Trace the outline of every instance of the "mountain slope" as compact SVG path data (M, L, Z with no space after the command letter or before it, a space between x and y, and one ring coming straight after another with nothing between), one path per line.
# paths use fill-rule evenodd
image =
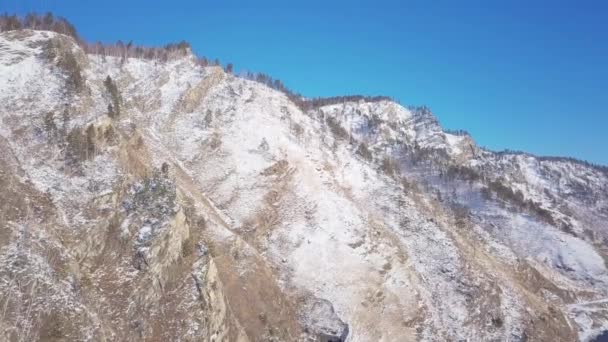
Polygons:
M0 126L2 201L0 216L0 329L7 340L210 340L249 341L344 340L352 341L467 340L587 340L608 327L607 263L608 216L607 171L570 160L540 158L523 154L500 154L478 148L470 136L445 133L427 108L405 108L391 101L352 101L302 108L285 94L211 66L201 67L190 54L177 55L165 61L86 54L71 38L51 32L23 30L0 33Z

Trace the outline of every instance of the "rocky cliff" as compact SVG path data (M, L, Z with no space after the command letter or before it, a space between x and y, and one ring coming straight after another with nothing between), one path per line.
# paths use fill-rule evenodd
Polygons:
M608 328L608 170L569 159L535 157L524 153L497 153L480 148L469 135L446 133L428 108L407 108L385 99L365 99L304 107L283 93L212 66L201 66L190 53L163 60L112 57L85 53L72 38L47 31L18 30L0 33L0 339L9 341L128 340L165 341L457 341L585 341Z

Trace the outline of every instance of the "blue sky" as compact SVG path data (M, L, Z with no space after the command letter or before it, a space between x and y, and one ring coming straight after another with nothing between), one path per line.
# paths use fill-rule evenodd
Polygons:
M274 0L242 1L227 0L203 1L133 1L29 0L0 0L0 11L20 13L49 10L71 20L86 40L112 42L119 39L145 45L160 45L171 41L188 40L198 54L234 63L236 70L262 71L282 80L292 89L308 96L327 96L348 94L389 95L405 104L428 105L446 128L468 130L479 144L497 150L508 148L544 155L570 156L608 165L608 1L412 1L278 1Z

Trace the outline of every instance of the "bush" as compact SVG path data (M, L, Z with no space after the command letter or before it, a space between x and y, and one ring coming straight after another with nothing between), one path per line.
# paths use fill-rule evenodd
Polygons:
M467 207L456 202L452 202L454 203L451 203L451 208L455 218L456 222L456 226L460 228L464 228L470 215L470 211Z
M233 72L234 67L232 63L228 63L225 68L225 72L228 73L232 74Z
M458 178L464 180L471 181L475 181L480 179L481 177L478 172L471 168L466 166L456 165L450 165L448 168L446 175L447 175L448 179L454 179Z
M48 61L53 62L66 76L66 86L71 90L77 92L84 90L85 82L81 68L75 56L69 43L60 38L54 38L47 41L45 46L43 47L44 55Z
M469 132L465 130L460 129L454 130L448 129L444 129L444 132L448 134L459 136L471 136Z
M53 112L48 112L45 114L44 121L44 127L50 141L55 141L58 135L58 129L56 125L54 120L54 116Z
M108 105L108 115L112 118L118 117L120 115L121 97L118 88L116 84L109 75L108 75L104 81L104 84L111 98L111 104Z
M244 72L242 77L265 85L283 93L296 105L303 111L307 111L317 109L323 106L348 102L355 102L362 101L369 102L392 101L391 97L381 96L373 96L355 95L318 98L306 98L300 94L293 91L286 87L283 82L263 73Z
M362 142L359 146L356 152L358 154L364 158L365 159L369 161L373 160L373 156L366 143L364 142Z
M182 245L181 256L185 258L189 257L194 251L194 241L191 239L193 238L189 238L184 241L183 241Z
M84 78L82 75L81 68L70 48L63 56L58 62L58 66L67 74L67 86L73 90L79 92L84 88Z
M74 26L64 18L60 17L56 17L51 13L47 12L45 15L41 15L34 13L30 13L23 17L18 17L15 15L10 16L7 14L0 15L0 32L13 30L24 29L45 30L52 31L70 36L78 40L79 38Z
M136 211L147 211L151 216L158 217L167 216L172 216L176 213L175 209L176 201L176 188L174 182L167 177L159 170L155 170L151 175L143 179L143 181L132 185L129 191L133 196L132 201L123 203L123 207L129 212Z
M493 192L500 198L504 200L512 203L520 207L525 207L527 203L524 199L523 193L519 191L514 191L509 187L505 185L499 180L497 180L488 182L488 188Z
M81 128L73 128L67 136L67 144L65 152L67 161L72 164L74 164L92 158L95 152L95 128L91 124L84 133Z
M326 116L326 122L329 128L332 133L336 138L337 139L347 139L349 136L348 132L347 132L335 118L330 116Z
M557 225L550 211L541 207L541 205L531 200L525 200L523 193L520 191L511 189L511 188L505 185L499 180L495 180L488 183L487 191L482 189L482 193L485 197L489 197L489 192L495 193L499 198L512 204L521 209L523 209L535 215L542 220L556 227Z
M367 122L367 126L370 131L375 131L380 125L383 122L380 117L376 114L372 114L368 121Z
M392 177L393 176L397 175L399 173L399 169L396 161L392 158L388 157L384 157L383 159L380 167L383 172L387 175Z

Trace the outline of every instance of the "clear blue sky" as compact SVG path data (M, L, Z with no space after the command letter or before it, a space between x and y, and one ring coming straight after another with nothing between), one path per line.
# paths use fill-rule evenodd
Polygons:
M468 130L479 144L494 149L510 148L545 155L571 156L608 165L608 1L414 1L329 1L246 0L184 1L116 0L96 1L66 0L0 0L0 12L51 11L72 21L86 40L112 42L120 39L146 45L160 45L171 41L188 40L198 54L234 63L237 70L261 71L283 80L289 87L308 96L327 96L347 94L389 95L397 99L403 104L426 105L430 107L446 128Z

